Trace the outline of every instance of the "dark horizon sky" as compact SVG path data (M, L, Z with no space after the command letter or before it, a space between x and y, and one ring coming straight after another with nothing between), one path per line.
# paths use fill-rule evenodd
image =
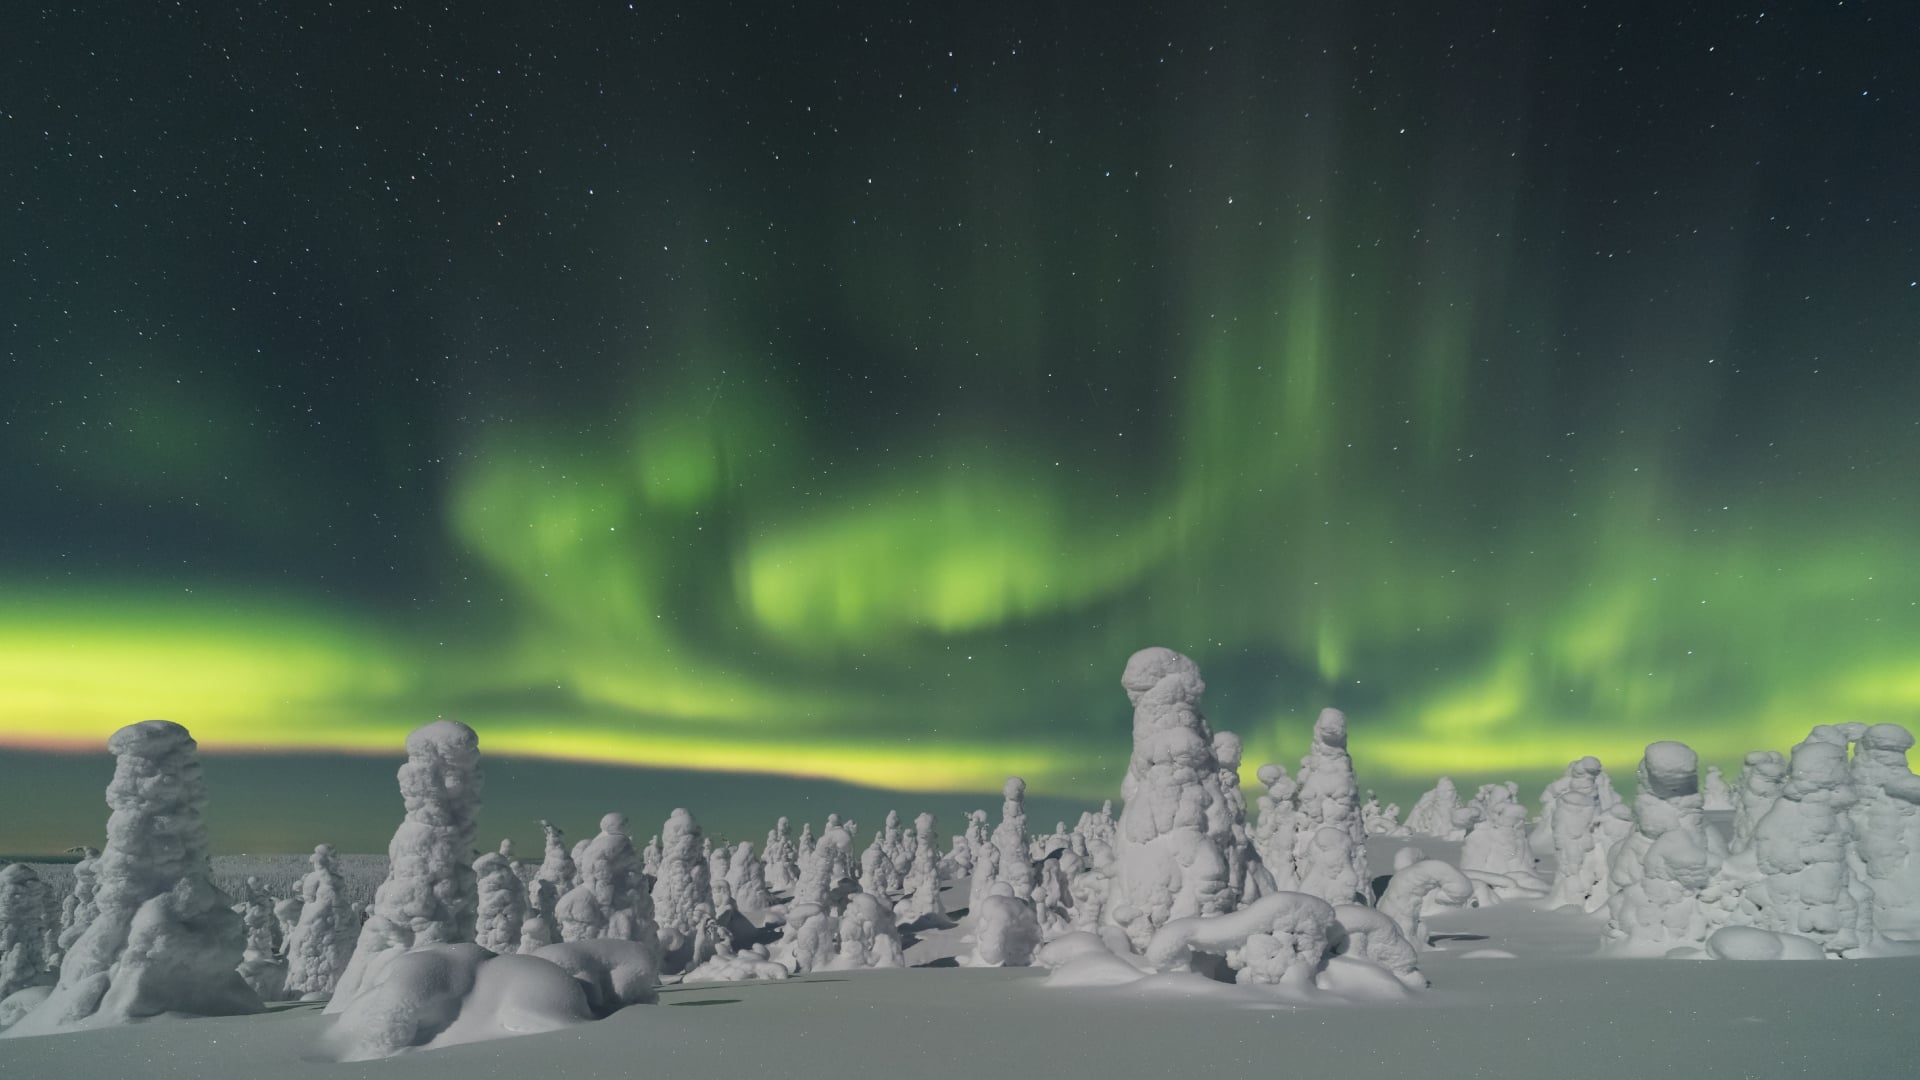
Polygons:
M1441 772L1541 778L1588 752L1625 777L1646 741L1678 737L1730 771L1747 748L1788 746L1816 722L1920 715L1920 413L1920 30L1905 5L1852 0L1759 11L1662 3L1562 4L804 5L137 6L124 12L9 10L0 145L9 221L0 268L0 829L29 816L39 837L98 831L98 795L49 797L59 752L96 751L116 726L157 715L187 724L208 752L258 751L300 785L377 760L388 777L406 729L444 714L473 724L489 754L648 767L759 809L759 773L901 790L990 793L1012 772L1062 801L1114 796L1128 746L1119 672L1133 649L1166 644L1201 663L1212 722L1247 739L1247 766L1297 759L1320 706L1348 710L1363 782L1415 791ZM391 820L383 803L344 830L374 836Z

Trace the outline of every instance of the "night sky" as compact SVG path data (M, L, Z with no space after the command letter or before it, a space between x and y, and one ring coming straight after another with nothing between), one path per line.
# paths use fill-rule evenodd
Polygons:
M480 4L7 6L0 24L0 769L0 851L99 841L108 732L155 715L187 724L215 759L213 823L222 846L379 848L400 811L390 780L405 730L442 714L468 721L497 762L485 829L526 837L543 811L583 832L603 808L657 821L676 803L744 837L770 813L932 803L930 792L993 792L1010 772L1063 801L1115 795L1129 745L1120 669L1136 647L1170 645L1202 665L1212 722L1247 738L1247 765L1298 758L1321 705L1347 709L1362 782L1408 797L1439 774L1538 781L1587 752L1626 776L1646 741L1679 737L1730 771L1746 749L1790 745L1814 722L1920 720L1920 30L1909 3L1339 3L1209 5Z

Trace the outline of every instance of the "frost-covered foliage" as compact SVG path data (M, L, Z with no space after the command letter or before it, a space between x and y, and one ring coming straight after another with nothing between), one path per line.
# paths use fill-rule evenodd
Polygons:
M1406 824L1411 833L1452 841L1464 840L1466 819L1457 788L1451 778L1443 776L1437 782L1435 788L1422 795L1408 815Z
M1611 874L1614 893L1609 899L1607 937L1611 950L1622 954L1661 955L1677 950L1700 950L1713 926L1713 917L1702 898L1725 856L1720 836L1706 827L1696 754L1682 743L1663 741L1648 745L1639 767L1639 783L1634 803L1634 829L1615 849Z
M1732 789L1725 780L1718 766L1707 766L1703 789L1704 809L1709 812L1731 811L1735 809Z
M766 884L774 892L789 892L797 883L799 871L794 843L791 837L789 821L786 817L779 817L775 826L767 835L763 850ZM736 887L736 895L741 891Z
M453 720L439 720L416 729L406 737L408 760L397 772L406 815L389 844L389 874L378 890L348 966L339 979L327 1012L341 1012L365 989L379 981L381 969L399 955L418 946L472 942L477 918L477 893L471 858L482 784L478 738L469 726Z
M794 904L809 904L823 908L829 907L835 894L849 892L857 887L850 870L849 854L852 842L851 836L841 827L836 819L830 819L812 853L802 864L801 876L794 893Z
M1438 859L1422 859L1394 872L1377 905L1379 911L1394 922L1405 939L1417 949L1424 948L1428 943L1423 924L1424 913L1437 903L1448 906L1466 905L1474 898L1473 882L1457 867Z
M321 1052L338 1061L360 1061L389 1057L406 1050L436 1048L564 1028L593 1019L582 985L556 964L533 955L497 955L473 943L423 945L396 956L382 968L379 979L359 994L322 1038Z
M1003 805L1001 821L992 834L991 842L996 853L995 881L1007 885L1014 896L1024 899L1031 897L1035 883L1034 867L1027 843L1026 815L1024 808L1025 781L1017 776L1007 779L1003 787Z
M274 913L274 902L257 877L249 876L244 881L232 910L242 918L243 936L243 959L237 970L263 1001L276 1001L285 998L289 974L288 967L280 958L284 946L279 934L279 922Z
M1753 864L1762 879L1746 896L1758 909L1753 923L1757 928L1811 939L1830 952L1845 954L1870 943L1873 935L1874 894L1854 871L1852 821L1848 814L1855 801L1849 781L1848 741L1832 728L1818 728L1791 752L1788 777L1778 801L1755 828L1752 839Z
M1764 750L1747 753L1737 782L1732 837L1728 850L1735 852L1746 851L1751 845L1754 829L1781 796L1787 778L1788 766L1786 756L1776 751Z
M1533 873L1534 858L1528 842L1526 809L1518 801L1510 787L1483 789L1480 814L1464 840L1459 864L1463 869L1480 870L1496 874Z
M1114 884L1105 916L1124 930L1137 947L1143 947L1156 929L1171 919L1223 913L1231 904L1228 863L1215 837L1231 837L1230 822L1212 747L1212 733L1198 706L1205 686L1193 661L1171 650L1155 646L1132 654L1121 680L1134 710L1132 755L1122 785L1123 808L1119 822Z
M1369 879L1365 845L1366 834L1353 762L1347 748L1346 717L1338 709L1323 709L1315 722L1309 752L1302 760L1296 777L1299 787L1297 795L1300 822L1293 846L1302 891L1339 905L1362 897Z
M700 826L685 808L675 808L662 829L659 871L652 892L654 915L660 927L672 927L683 932L691 932L694 926L696 905L711 902L710 867L702 853L704 838Z
M523 925L527 917L527 890L515 870L510 840L503 840L498 850L483 855L473 863L478 898L475 942L495 953L520 952Z
M940 872L941 860L938 855L933 815L921 812L915 819L915 839L912 863L903 882L906 895L894 909L899 925L910 925L922 921L930 928L952 925L940 894L942 880Z
M57 946L62 955L69 951L99 911L96 897L99 850L91 847L84 847L79 850L81 857L74 867L72 889L63 900Z
M261 1000L235 970L242 961L243 928L227 897L212 884L204 813L206 795L195 743L184 727L155 719L120 728L107 743L117 760L105 797L112 811L107 824L107 843L94 865L96 914L65 954L57 981L50 994L4 1033L13 1036L132 1021L163 1014L234 1015L261 1011Z
M1301 831L1302 819L1298 810L1298 786L1287 774L1283 765L1269 762L1259 768L1257 775L1266 792L1257 800L1258 812L1253 838L1254 847L1279 891L1297 891L1300 879L1295 850Z
M344 883L336 865L334 847L320 843L309 858L312 869L300 882L300 916L286 943L289 968L286 990L291 996L317 998L331 996L351 957L358 928L357 919L345 894Z
M757 856L750 841L741 841L734 850L726 879L735 903L740 910L758 916L773 908L776 902L770 891L768 882L769 872Z
M576 849L575 857L580 877L580 883L557 901L556 914L563 942L608 939L639 942L654 954L657 965L660 943L659 929L654 919L654 905L649 896L624 814L610 812L601 818L599 834Z
M33 869L21 862L0 867L0 1001L18 991L49 981L46 950L49 889Z
M998 882L974 915L973 950L959 959L963 965L985 967L1029 966L1042 941L1041 929L1031 902L1014 895L1011 886Z
M905 966L901 942L896 926L896 916L884 899L871 892L851 893L839 919L837 952L827 966L833 970L849 970L871 968L896 968Z
M1908 753L1916 740L1906 728L1893 724L1877 724L1864 730L1856 745L1851 763L1852 783L1857 801L1850 811L1861 872L1872 891L1873 925L1881 935L1903 939L1920 939L1920 780L1908 765Z

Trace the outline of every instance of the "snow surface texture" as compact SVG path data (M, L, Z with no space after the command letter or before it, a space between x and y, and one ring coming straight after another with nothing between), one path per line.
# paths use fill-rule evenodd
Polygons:
M406 815L389 844L389 875L376 893L369 917L362 928L353 954L326 1009L330 1014L344 1011L361 991L379 981L380 969L408 950L431 945L471 942L475 932L478 900L473 869L468 862L473 845L482 784L478 738L472 729L458 721L440 720L413 730L406 739L408 759L397 772Z
M1171 919L1223 913L1230 909L1229 868L1219 840L1231 840L1231 819L1219 781L1219 767L1212 750L1213 734L1198 707L1205 685L1194 662L1168 648L1152 647L1132 655L1121 682L1134 708L1132 753L1123 782L1116 869L1106 918L1123 929L1136 947L1144 947L1155 931Z
M423 945L398 955L382 966L377 982L357 997L321 1039L321 1050L336 1061L361 1061L393 1056L407 1050L436 1048L560 1029L594 1019L581 984L554 962L531 955L499 956L475 943Z
M117 764L105 796L112 811L107 824L107 843L93 867L97 912L67 950L52 992L0 1034L18 1036L124 1022L167 1014L230 1015L261 1011L261 1000L236 971L243 958L243 927L228 898L212 884L203 814L206 798L195 743L184 727L155 719L121 728L107 740Z

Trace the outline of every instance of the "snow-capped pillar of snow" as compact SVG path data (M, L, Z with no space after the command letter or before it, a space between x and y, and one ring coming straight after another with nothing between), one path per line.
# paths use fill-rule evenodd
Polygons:
M1855 799L1849 780L1848 742L1815 734L1793 748L1782 796L1754 829L1751 848L1764 900L1758 907L1758 928L1808 938L1832 953L1850 953L1873 941L1873 893L1853 872L1851 808Z
M996 880L1008 885L1014 896L1030 900L1035 883L1035 874L1027 839L1026 815L1024 807L1025 781L1018 777L1010 777L1003 786L1003 805L1002 818L992 835L992 843L997 855Z
M1453 906L1465 905L1474 898L1473 882L1458 868L1438 859L1423 859L1395 872L1377 905L1380 912L1393 920L1407 941L1417 949L1425 948L1428 942L1423 923L1422 911L1434 900Z
M264 1004L235 970L242 961L244 939L241 918L230 909L230 899L212 884L204 815L206 794L194 741L183 726L153 719L119 729L107 741L117 763L105 797L112 811L107 824L107 843L94 865L97 913L66 952L57 983L48 997L5 1032L11 1036L44 1033L83 1025L117 1023L163 1014L230 1015L259 1012Z
M302 880L298 889L301 906L298 922L288 936L288 971L287 992L294 997L323 997L331 995L352 954L356 931L356 917L346 897L344 881L337 869L334 847L320 843L309 858L312 869Z
M1231 906L1227 859L1214 837L1229 833L1226 801L1220 789L1218 762L1212 751L1212 733L1198 705L1206 687L1194 662L1169 648L1153 647L1134 653L1120 680L1134 709L1132 753L1122 787L1123 807L1118 826L1114 887L1105 917L1124 930L1136 947L1143 947L1157 928L1172 918L1221 914Z
M1788 771L1787 758L1776 751L1762 750L1748 753L1737 781L1732 834L1729 850L1733 852L1746 851L1751 845L1754 828L1779 799L1785 784Z
M1895 724L1877 724L1863 731L1852 757L1852 781L1857 802L1850 812L1854 828L1854 844L1866 883L1872 891L1873 921L1877 932L1910 939L1920 938L1920 778L1911 771L1907 756L1916 739L1906 728Z
M477 879L478 913L476 928L476 943L497 954L515 953L520 951L523 924L528 916L526 887L515 872L511 852L511 841L502 841L500 849L483 855L472 864Z
M389 873L377 892L351 958L326 1011L337 1014L378 981L386 965L412 948L473 941L478 903L475 874L468 860L473 849L482 784L478 735L464 723L442 719L413 730L406 739L408 760L397 772L406 815L389 844Z
M43 984L48 979L46 947L47 901L50 890L35 871L24 863L12 863L0 868L0 1002L25 987Z
M1607 937L1614 951L1660 956L1677 949L1702 949L1716 919L1699 895L1710 885L1726 853L1719 835L1706 827L1697 755L1683 743L1664 741L1648 745L1639 766L1639 783L1634 802L1635 827L1614 852L1611 878L1615 891L1609 899Z
M1310 748L1299 767L1297 800L1300 818L1293 848L1300 890L1336 905L1363 899L1369 881L1365 844L1366 834L1360 808L1359 790L1352 760L1348 752L1345 716L1338 709L1322 709L1314 726Z
M654 917L661 927L671 927L690 934L695 926L695 909L698 904L711 902L710 868L702 853L703 835L699 825L685 808L675 808L662 828L659 873L652 891Z
M1253 844L1264 866L1272 877L1277 891L1297 891L1300 879L1295 849L1301 823L1297 802L1298 786L1281 764L1269 763L1261 766L1257 775L1266 792L1257 799L1258 812L1253 835Z

